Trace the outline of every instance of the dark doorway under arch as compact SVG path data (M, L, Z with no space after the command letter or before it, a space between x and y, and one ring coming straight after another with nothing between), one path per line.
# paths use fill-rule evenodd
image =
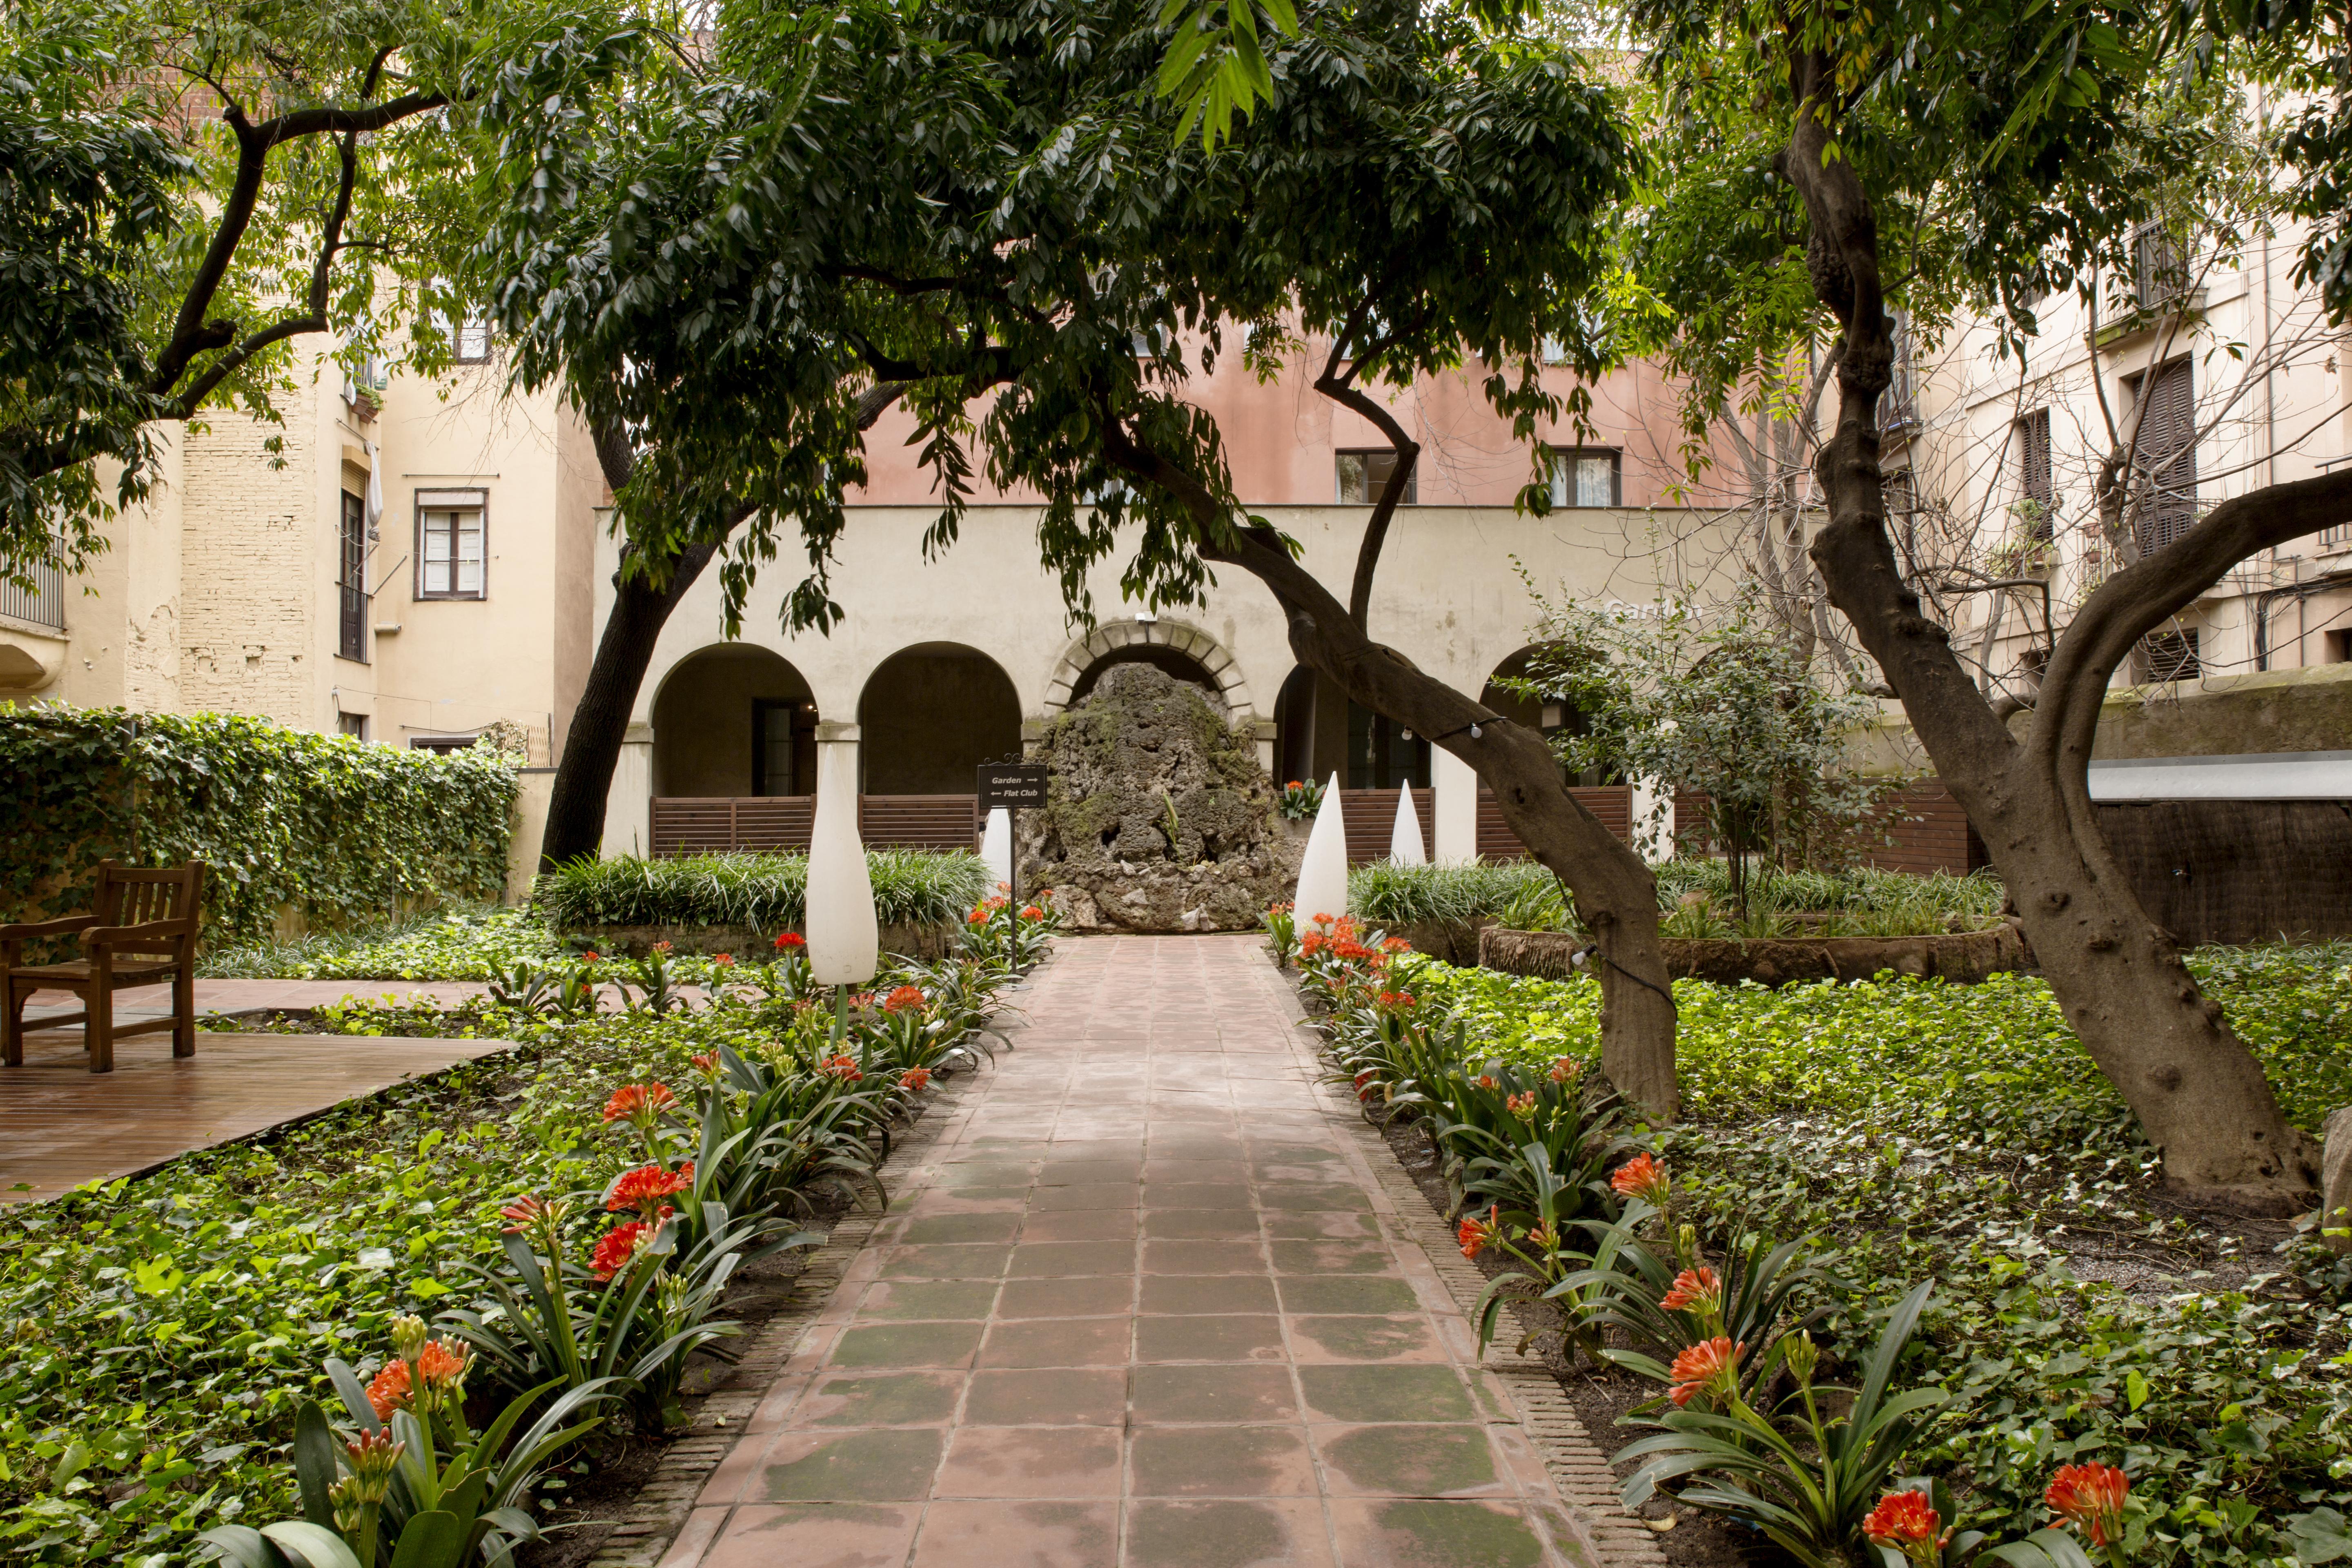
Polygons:
M1429 741L1356 703L1330 678L1300 664L1286 679L1276 703L1276 754L1280 780L1327 780L1336 771L1345 789L1392 789L1406 784L1423 789L1431 786L1431 749Z
M670 669L654 700L653 794L665 796L727 797L808 795L814 792L815 707L808 682L790 662L768 648L731 642L698 649Z
M1589 728L1585 714L1564 697L1554 696L1539 700L1505 689L1498 681L1525 679L1533 647L1520 649L1496 666L1479 700L1484 707L1506 718L1540 731L1549 740L1559 734L1582 734ZM1622 776L1612 770L1587 770L1571 773L1563 767L1564 781L1571 786L1589 787L1624 783Z
M1083 701L1108 669L1123 664L1148 664L1178 679L1200 686L1214 706L1222 710L1225 700L1217 680L1197 658L1177 648L1157 644L1140 644L1121 647L1097 658L1082 672L1073 687L1068 705L1075 706Z
M1021 706L1014 684L992 657L967 646L944 642L916 645L890 656L868 676L858 704L864 792L871 795L974 795L979 766L1017 753L1021 746Z

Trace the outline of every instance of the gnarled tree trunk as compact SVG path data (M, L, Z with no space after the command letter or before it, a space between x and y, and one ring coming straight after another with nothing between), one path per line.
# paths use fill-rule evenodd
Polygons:
M2352 474L2273 486L2222 503L2176 543L2133 564L2101 585L2056 642L2024 743L2016 742L1951 652L1948 631L1927 618L1900 573L1885 531L1876 412L1893 362L1874 216L1853 166L1831 151L1830 61L1800 58L1798 129L1780 164L1805 201L1811 225L1809 258L1817 293L1843 326L1837 423L1816 464L1831 520L1811 549L1827 588L1901 699L1914 730L1980 835L2070 1025L2161 1152L2168 1184L2197 1195L2275 1214L2309 1206L2317 1170L2316 1148L2286 1121L2256 1061L2228 1027L2220 1005L2200 994L2171 939L2143 910L2100 831L2086 782L2100 705L2113 673L2140 638L2252 552L2352 517Z

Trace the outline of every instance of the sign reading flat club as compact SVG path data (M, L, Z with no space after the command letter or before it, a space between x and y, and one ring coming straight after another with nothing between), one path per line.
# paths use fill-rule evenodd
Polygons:
M1016 809L1043 807L1046 803L1048 767L1045 763L984 764L978 769L979 805L983 812L999 807Z

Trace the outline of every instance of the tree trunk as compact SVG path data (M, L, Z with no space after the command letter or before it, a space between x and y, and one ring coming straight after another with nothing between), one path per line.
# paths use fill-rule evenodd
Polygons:
M2222 503L2174 544L2110 577L2084 604L2054 647L2025 745L2019 745L1954 656L1948 629L1927 619L1897 566L1885 529L1875 406L1890 378L1892 342L1883 303L1874 218L1853 168L1832 151L1832 65L1824 57L1800 57L1798 127L1780 165L1807 204L1810 264L1818 295L1844 325L1837 424L1816 465L1831 520L1811 550L1830 595L1884 671L1940 774L1979 832L2069 1024L2161 1152L2168 1184L2197 1196L2268 1213L2309 1207L2318 1163L2311 1141L2286 1122L2255 1060L2224 1026L2221 1005L2201 996L2171 941L2142 910L2099 830L2086 780L2100 706L2112 674L2140 637L2256 550L2313 532L2352 512L2352 475L2282 484Z
M659 637L671 613L717 552L716 544L697 544L681 553L666 584L656 585L641 576L623 575L558 763L541 852L542 871L578 858L595 858L601 847L612 779L639 691Z
M1333 679L1354 702L1410 728L1470 765L1496 795L1507 820L1535 858L1568 887L1594 938L1601 989L1602 1069L1622 1095L1652 1120L1666 1123L1680 1118L1675 1058L1675 1016L1663 949L1654 878L1647 865L1568 792L1558 760L1539 733L1497 716L1367 635L1349 609L1296 560L1271 528L1234 528L1217 500L1198 479L1137 440L1104 408L1105 452L1117 465L1183 500L1198 524L1202 558L1246 569L1272 592L1286 613L1292 648L1300 661Z

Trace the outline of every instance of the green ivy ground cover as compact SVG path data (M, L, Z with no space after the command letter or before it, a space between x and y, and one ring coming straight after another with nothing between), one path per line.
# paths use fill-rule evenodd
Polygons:
M687 1079L689 1055L722 1042L750 1049L761 1040L751 1008L735 1006L688 1016L612 1016L564 1026L502 1020L498 1033L528 1037L520 1050L396 1089L258 1144L188 1156L152 1176L0 1215L0 1318L10 1342L0 1365L0 1561L27 1563L128 1563L151 1568L188 1563L195 1532L234 1520L254 1524L295 1511L284 1446L297 1404L323 1391L322 1359L336 1353L358 1363L381 1347L390 1318L404 1311L433 1316L460 1282L457 1262L497 1253L501 1204L520 1194L599 1186L630 1162L599 1116L605 1097L623 1082Z
M2021 1533L2043 1521L2041 1491L2056 1464L2092 1459L2124 1465L2151 1512L2155 1562L2305 1566L2352 1558L2340 1520L2352 1512L2352 1362L2345 1272L2300 1241L2275 1256L2219 1257L2149 1186L2155 1158L2037 980L2010 975L1973 987L1888 977L1875 983L1765 989L1676 983L1688 1123L1670 1135L1665 1158L1713 1219L1819 1237L1853 1289L1832 1308L1828 1334L1861 1342L1865 1313L1926 1277L1939 1282L1918 1380L1940 1382L1961 1395L1917 1461L1962 1489L1972 1523ZM2191 965L2259 1056L2295 1121L2309 1129L2352 1093L2352 944L2200 952ZM1466 1024L1471 1051L1538 1063L1597 1049L1595 984L1526 979L1418 961L1402 971L1414 994Z
M348 931L316 935L290 942L268 942L204 953L199 972L208 978L257 978L383 980L490 980L520 961L541 964L568 956L572 946L556 936L538 915L525 909L476 908L417 917Z
M38 921L86 910L99 862L107 858L146 866L205 861L207 941L256 942L272 931L279 906L295 903L322 921L356 921L397 907L495 899L503 888L516 788L513 761L486 750L439 755L281 728L261 720L217 714L184 716L0 703L0 921Z

